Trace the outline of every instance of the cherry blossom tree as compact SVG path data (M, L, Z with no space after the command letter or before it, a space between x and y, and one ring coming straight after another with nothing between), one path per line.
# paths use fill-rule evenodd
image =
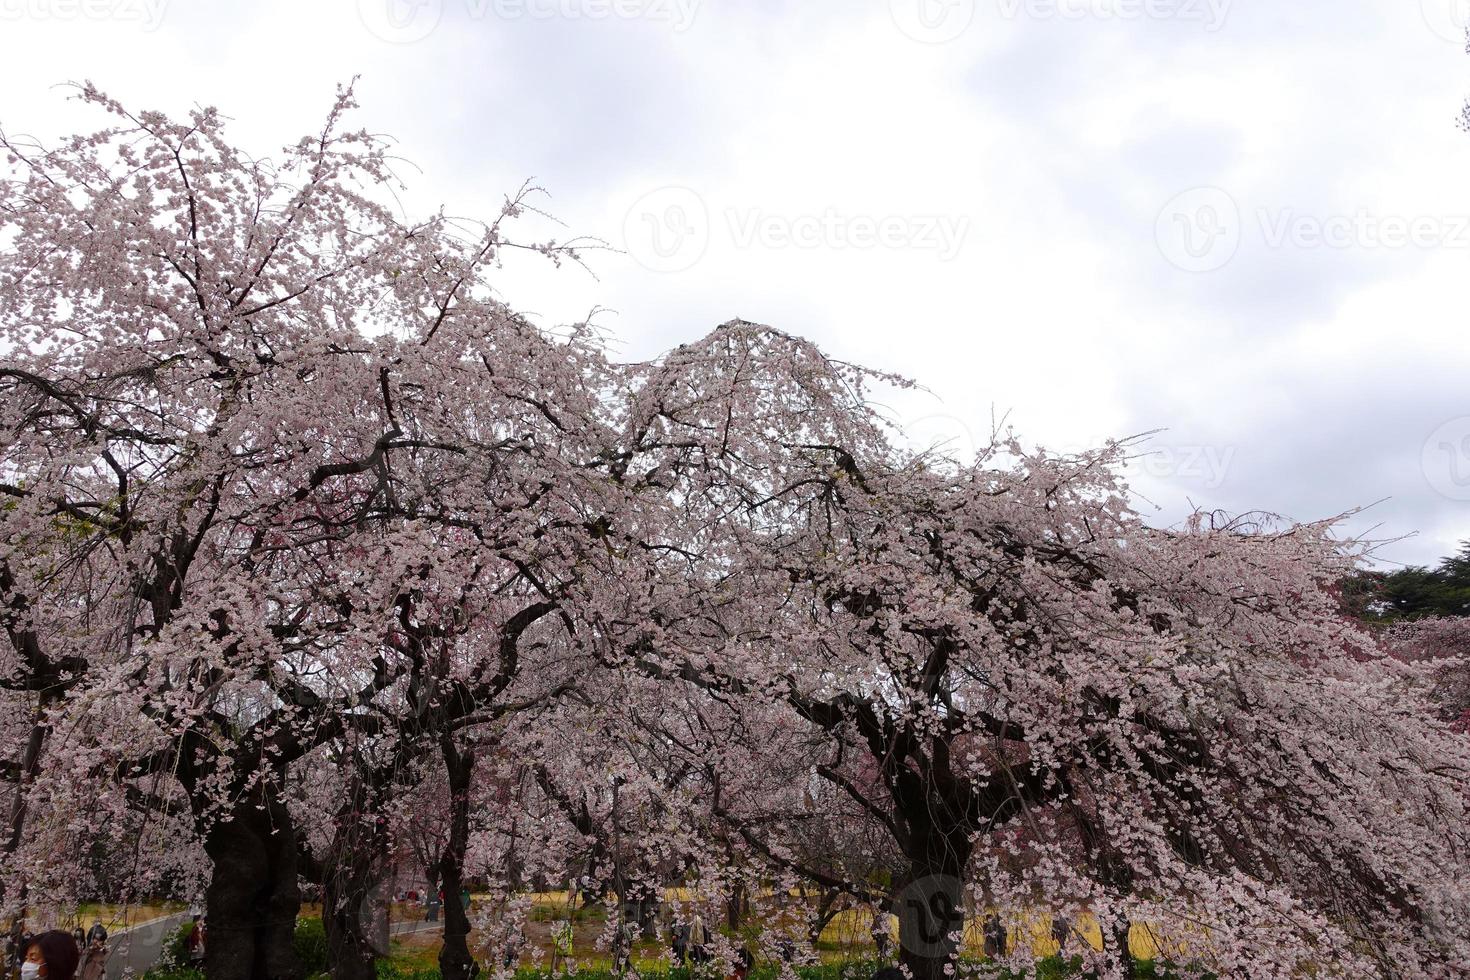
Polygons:
M1002 901L1092 911L1109 937L1106 968L1131 971L1125 936L1132 921L1192 937L1194 954L1220 973L1288 977L1308 968L1429 976L1462 967L1466 936L1465 741L1425 719L1417 677L1339 616L1330 589L1356 562L1353 546L1333 539L1332 524L1281 526L1198 515L1180 529L1154 530L1129 508L1120 473L1125 447L1060 458L1001 439L976 461L943 460L890 448L863 394L864 372L825 360L809 343L737 321L651 365L628 426L629 469L666 488L660 551L643 552L602 632L619 639L607 661L719 697L781 703L828 746L813 768L887 829L907 864L897 892L905 965L918 976L938 977L954 966L965 883L979 880ZM1005 840L1032 853L1018 871L975 862L977 842Z
M199 109L185 122L128 111L88 86L79 95L116 116L117 125L46 150L4 139L12 174L0 199L8 246L0 270L0 341L10 352L1 374L6 427L3 583L13 657L12 688L38 695L31 737L15 768L19 821L45 733L68 714L68 750L142 806L186 805L214 870L208 890L211 977L296 976L290 937L299 903L297 839L282 789L289 766L334 741L388 736L408 712L469 719L518 677L508 625L546 615L583 537L583 425L598 409L597 353L584 336L546 336L490 297L484 276L508 244L498 222L476 228L441 216L406 224L379 200L393 179L382 142L341 125L353 97L343 91L321 132L286 149L279 164L251 158L228 142L218 113ZM162 775L173 781L162 794L139 788ZM519 198L507 203L501 221L524 210Z
M1462 731L1470 732L1470 616L1443 617L1436 616L1394 624L1387 632L1387 641L1390 649L1405 659L1424 665L1429 672L1433 685L1430 698L1442 717Z

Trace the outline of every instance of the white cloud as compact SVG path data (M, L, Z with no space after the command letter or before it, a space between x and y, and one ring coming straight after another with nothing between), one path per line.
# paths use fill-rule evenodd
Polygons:
M1049 6L985 0L921 9L928 0L738 4L720 0L528 0L518 15L484 0L342 0L333 3L157 1L154 20L73 14L63 2L0 2L7 56L0 64L0 120L8 130L51 136L90 124L53 84L88 77L127 102L178 111L209 102L237 119L241 139L267 153L318 123L336 84L361 73L362 124L397 136L411 161L409 206L487 215L527 176L541 179L566 230L622 243L630 207L666 186L687 189L708 217L697 261L652 270L635 255L592 254L597 278L519 258L506 269L506 297L555 324L610 306L607 324L629 356L649 356L738 314L807 335L841 356L913 375L936 393L899 398L893 410L924 435L965 440L1006 411L1028 439L1059 448L1166 426L1138 484L1171 520L1190 502L1313 517L1390 497L1369 515L1382 536L1423 533L1384 552L1388 559L1430 561L1470 534L1470 506L1436 491L1421 464L1424 442L1444 421L1470 414L1460 285L1468 249L1313 247L1297 238L1273 244L1259 217L1290 215L1324 227L1363 212L1378 220L1470 216L1470 138L1455 128L1470 61L1445 34L1459 7L1331 2L1203 4L1215 29L1184 16L1096 17L1106 3L1063 4L1088 16L1052 16ZM1221 187L1241 211L1240 246L1215 272L1188 272L1170 263L1155 239L1161 208L1196 187ZM87 11L120 12L134 0L110 0Z

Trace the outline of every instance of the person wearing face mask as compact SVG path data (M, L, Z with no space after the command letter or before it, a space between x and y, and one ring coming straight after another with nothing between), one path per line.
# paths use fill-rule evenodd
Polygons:
M79 957L76 945L71 935L61 930L50 930L33 938L26 948L20 974L21 980L74 980Z

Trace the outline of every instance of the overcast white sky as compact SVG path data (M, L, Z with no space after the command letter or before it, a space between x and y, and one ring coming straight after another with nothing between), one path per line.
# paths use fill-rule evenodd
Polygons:
M70 104L58 83L89 78L130 105L183 113L196 101L235 117L239 141L264 156L318 126L337 84L359 74L360 124L395 137L412 162L410 208L486 216L527 177L546 187L565 234L597 236L624 251L591 255L595 275L516 261L505 271L504 297L549 325L579 320L594 306L626 357L649 357L738 315L809 337L837 356L910 375L934 392L892 404L915 439L972 442L1004 413L1026 441L1060 449L1159 428L1133 479L1158 523L1174 522L1192 505L1317 518L1383 500L1353 527L1407 539L1383 550L1389 560L1430 564L1470 535L1470 355L1464 286L1470 262L1470 136L1456 126L1470 83L1464 33L1470 0L401 0L0 0L0 126L46 139L100 121Z

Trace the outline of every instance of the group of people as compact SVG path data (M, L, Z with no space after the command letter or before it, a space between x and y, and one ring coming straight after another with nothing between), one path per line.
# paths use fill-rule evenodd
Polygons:
M710 962L714 958L710 948L710 932L697 914L690 921L673 925L669 932L671 951L676 965L693 966ZM1010 943L1009 930L999 914L992 911L981 923L984 956L992 960L1006 956ZM880 909L872 918L871 933L880 961L889 960L894 954L893 934L898 926L896 916L886 909ZM630 921L623 921L613 937L614 972L621 974L631 965L632 948L637 937L637 927ZM1050 934L1057 947L1057 955L1065 955L1073 930L1072 921L1058 913L1051 921ZM518 930L504 943L503 964L508 971L516 964L524 937ZM753 964L753 958L748 950L740 949L735 973L727 980L744 980ZM873 980L903 980L903 973L890 965L877 971ZM781 944L782 960L794 960L794 947L788 942Z
M993 911L983 920L981 928L984 954L987 958L996 959L1004 956L1008 950L1009 936L1007 927L999 914ZM896 927L896 921L891 912L880 910L873 918L871 932L880 960L888 960L893 952L892 932ZM1051 938L1057 945L1057 955L1065 955L1073 930L1071 922L1063 915L1059 914L1053 917L1051 925Z
M78 925L70 934L57 928L36 934L18 931L7 938L7 976L17 976L22 980L103 980L108 951L106 928L98 921L85 933Z
M425 912L425 921L434 922L439 921L439 914L444 902L444 893L442 889L436 892L428 888L421 893L417 889L397 890L393 895L393 902L405 902L423 905ZM470 889L466 886L461 889L460 900L462 908L468 913L471 907L472 899Z
M700 916L696 915L690 921L672 925L669 934L670 947L675 963L681 966L694 966L712 962L714 955L710 948L711 939L710 932ZM640 930L632 919L624 919L618 926L613 938L613 965L615 974L623 974L631 967L633 948ZM734 972L727 980L745 980L755 960L749 950L743 948L738 951ZM508 943L505 965L508 970L514 964L514 956Z
M984 921L982 928L984 954L987 958L996 959L1005 955L1008 948L1008 931L999 914L992 912ZM1063 915L1058 914L1052 918L1050 934L1052 939L1057 945L1057 955L1065 955L1073 930L1071 922Z
M701 964L709 961L711 957L708 947L709 939L708 930L700 916L696 915L690 922L677 924L671 931L671 946L675 962L680 965Z

